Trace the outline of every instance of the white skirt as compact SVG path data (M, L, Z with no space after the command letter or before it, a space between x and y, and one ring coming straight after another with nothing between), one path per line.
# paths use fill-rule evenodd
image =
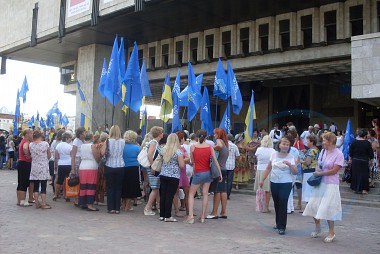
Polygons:
M327 184L322 182L319 186L315 187L311 197L303 213L303 216L311 216L317 219L322 219L326 220L335 221L342 220L342 213L341 200L339 188L339 185L333 184Z
M312 173L305 173L303 174L302 191L302 201L305 202L309 202L310 199L312 195L314 188L314 187L309 185L307 182L307 180L314 174Z

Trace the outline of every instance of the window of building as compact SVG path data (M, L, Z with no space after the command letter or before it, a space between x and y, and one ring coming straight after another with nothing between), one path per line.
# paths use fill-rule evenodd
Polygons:
M149 55L150 67L151 69L155 69L155 47L150 47L149 50Z
M176 56L177 62L180 66L182 65L183 57L183 41L177 41L176 44Z
M334 41L337 39L337 35L336 16L336 12L335 10L333 11L325 12L324 15L325 24L326 40L328 42Z
M279 28L280 40L280 44L282 49L288 49L290 46L290 20L282 20L280 21L279 22Z
M227 32L222 32L222 48L223 56L227 58L231 56L231 31L225 31Z
M249 28L248 27L240 29L240 42L241 54L245 55L245 56L249 54Z
M169 46L168 44L164 44L163 46L162 44L162 67L167 68L169 65Z
M141 68L143 60L143 50L141 49L142 50L138 50L138 55L139 67Z
M61 73L61 81L60 83L64 85L73 84L76 82L75 71L75 65L71 65L67 66L61 67L60 71Z
M191 39L190 40L190 59L192 64L196 64L198 59L197 58L198 42L198 38L193 38Z
M377 17L378 27L378 31L380 31L380 1L378 1L377 4Z
M312 15L301 16L301 25L302 37L303 45L306 49L306 47L310 47L312 44Z
M349 11L350 15L351 35L353 36L360 35L364 34L363 33L363 5L357 5L359 6L354 6L350 7Z
M263 25L259 25L259 49L264 52L267 52L269 48L269 24L261 24Z
M206 58L207 60L211 60L215 57L213 57L214 39L214 35L210 34L212 35L206 35L205 39L206 41L205 48L206 46Z

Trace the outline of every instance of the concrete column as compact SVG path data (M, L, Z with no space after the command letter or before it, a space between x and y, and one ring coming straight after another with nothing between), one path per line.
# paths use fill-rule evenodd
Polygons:
M370 11L371 23L371 32L374 33L379 31L379 26L377 18L378 13L377 12L377 0L371 0L370 8L371 12Z
M86 98L86 102L83 106L78 91L76 95L76 126L79 127L80 123L81 113L85 114L89 119L92 132L96 130L97 125L104 125L105 122L111 126L112 122L112 115L113 107L106 99L101 97L98 91L98 87L101 74L102 71L103 59L106 58L108 63L112 48L113 47L97 44L93 44L79 48L78 52L77 69L77 78L80 83ZM128 126L126 114L121 109L121 102L115 107L113 124L117 124L124 131ZM137 129L139 125L139 113L132 112L129 118L129 129Z

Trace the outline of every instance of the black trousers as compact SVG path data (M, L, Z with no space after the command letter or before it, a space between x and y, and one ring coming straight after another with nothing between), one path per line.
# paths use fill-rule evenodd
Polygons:
M107 195L107 207L108 211L113 211L111 210L120 211L121 199L122 189L122 185L124 173L124 167L116 168L105 166L105 172Z
M173 201L173 199L179 184L179 179L171 177L161 176L160 177L160 217L166 218L170 218L171 217L171 213Z
M276 183L270 182L271 191L276 215L276 225L278 229L282 229L284 230L286 229L287 219L287 205L290 192L292 188L292 184L291 182L287 183Z

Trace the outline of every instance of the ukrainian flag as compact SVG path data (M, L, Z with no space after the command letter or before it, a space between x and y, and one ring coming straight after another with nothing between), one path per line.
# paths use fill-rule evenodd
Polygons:
M166 122L168 121L170 116L172 112L172 94L170 84L170 76L169 72L168 72L165 79L161 101L160 119Z
M245 120L246 127L245 134L245 143L247 143L251 141L253 135L254 123L254 119L256 119L256 114L254 100L254 92L252 89L252 94L250 103L247 114Z
M83 106L84 105L86 101L85 96L82 89L81 90L81 86L78 80L77 81L77 86L81 101L81 105Z

